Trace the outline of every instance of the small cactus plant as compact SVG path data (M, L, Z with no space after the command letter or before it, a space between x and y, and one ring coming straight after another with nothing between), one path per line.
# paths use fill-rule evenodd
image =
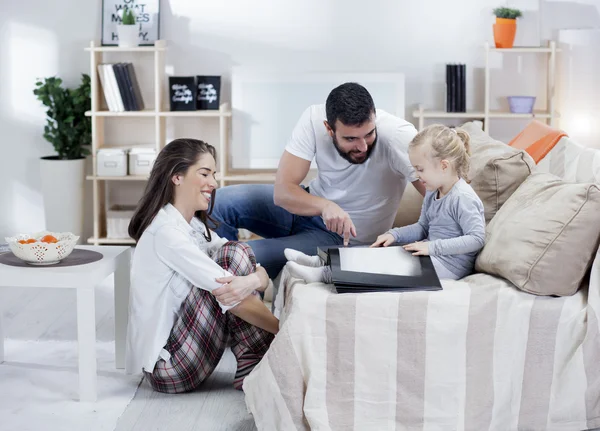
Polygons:
M136 23L135 15L134 14L132 8L128 7L125 7L122 19L122 24L125 25L135 25Z

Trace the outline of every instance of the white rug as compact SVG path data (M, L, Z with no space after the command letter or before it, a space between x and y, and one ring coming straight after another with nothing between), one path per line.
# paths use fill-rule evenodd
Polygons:
M0 365L0 431L7 431L62 431L85 430L83 431L114 430L118 419L125 410L135 393L142 376L126 376L123 370L114 369L114 342L97 342L98 374L98 401L94 403L83 403L78 401L77 346L76 341L28 341L5 339L5 362Z

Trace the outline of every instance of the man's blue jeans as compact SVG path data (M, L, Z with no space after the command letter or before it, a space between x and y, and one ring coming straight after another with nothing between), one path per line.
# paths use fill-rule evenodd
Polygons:
M219 227L215 230L219 236L232 240L238 240L238 228L246 229L266 239L248 241L254 252L257 260L266 270L271 278L275 278L286 263L284 252L285 247L298 250L310 255L316 255L318 246L337 245L343 244L343 238L336 233L328 231L320 216L314 216L308 217L295 215L274 204L274 185L268 185L250 184L229 186L217 190L212 218L219 222Z

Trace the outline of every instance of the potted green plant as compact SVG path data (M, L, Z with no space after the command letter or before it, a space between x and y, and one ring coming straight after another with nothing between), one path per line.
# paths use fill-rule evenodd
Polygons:
M89 74L82 74L80 86L73 88L64 88L62 79L55 77L38 79L33 93L46 108L46 122L43 135L45 139L53 145L56 155L42 157L40 166L46 225L47 230L62 232L71 232L80 236L83 229L83 206L85 171L85 157L91 153L87 147L91 144L91 118L84 115L91 106L91 82Z
M493 26L493 30L496 48L511 48L513 47L516 30L516 19L522 16L522 12L520 10L506 7L498 7L493 10L493 12L496 17L496 22Z
M130 47L138 45L139 37L139 32L138 27L136 24L136 17L132 7L125 6L121 11L122 11L121 23L118 26L118 31L119 47Z

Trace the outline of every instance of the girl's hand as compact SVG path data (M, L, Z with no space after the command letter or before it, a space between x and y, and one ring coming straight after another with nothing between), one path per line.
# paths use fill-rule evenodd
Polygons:
M426 256L429 255L429 249L428 242L419 241L417 242L405 245L403 247L405 250L414 252L412 254L416 256L422 255Z
M386 233L385 234L379 235L376 240L370 247L379 247L381 246L386 247L394 243L395 239L392 234Z
M255 273L244 276L233 276L217 278L216 281L224 285L214 290L211 292L220 303L227 306L237 304L246 298L261 286L261 281L259 276Z

